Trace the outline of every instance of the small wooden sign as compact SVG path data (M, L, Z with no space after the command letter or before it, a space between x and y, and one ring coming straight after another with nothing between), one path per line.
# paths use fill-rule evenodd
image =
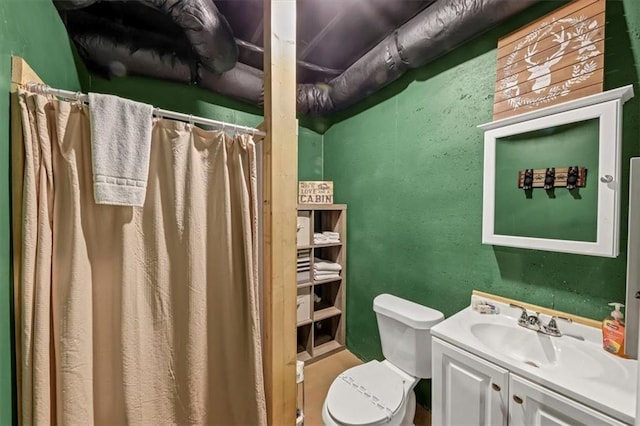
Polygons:
M552 188L561 187L566 187L570 189L582 187L586 186L586 180L587 168L575 166L573 167L556 168L546 169L530 169L518 171L518 187L521 189L544 188L548 177L547 169L553 171L553 178L550 184Z
M493 121L601 92L603 88L605 32L605 0L575 0L532 23L498 40L497 67L497 79L495 87Z
M300 204L333 204L333 181L299 181L298 202Z

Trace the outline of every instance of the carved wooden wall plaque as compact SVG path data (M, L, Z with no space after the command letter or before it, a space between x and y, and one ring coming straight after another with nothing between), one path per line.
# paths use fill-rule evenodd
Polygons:
M497 68L497 79L495 87L493 121L563 102L602 92L603 88L605 20L605 0L577 0L498 40Z

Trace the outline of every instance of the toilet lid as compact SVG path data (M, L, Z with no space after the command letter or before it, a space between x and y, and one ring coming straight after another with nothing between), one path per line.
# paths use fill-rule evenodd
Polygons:
M370 425L388 422L396 413L404 401L404 385L401 377L376 360L366 364L346 370L333 381L327 396L327 408L332 417L339 423L347 425Z

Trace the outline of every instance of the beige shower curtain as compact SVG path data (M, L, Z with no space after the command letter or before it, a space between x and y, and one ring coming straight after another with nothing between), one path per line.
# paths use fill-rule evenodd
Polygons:
M255 153L252 139L246 135L232 137L221 132L208 132L177 121L161 120L154 124L146 200L143 208L96 205L93 200L90 134L88 108L23 92L19 97L23 126L24 156L22 260L19 283L20 345L19 376L20 418L23 425L119 425L210 424L243 425L266 424L257 299L257 217Z

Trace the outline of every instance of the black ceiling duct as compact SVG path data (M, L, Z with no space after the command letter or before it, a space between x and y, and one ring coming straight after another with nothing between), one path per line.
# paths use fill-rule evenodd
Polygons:
M95 4L96 0L83 0L88 7L82 9L82 0L73 0L73 7L61 8L59 3L69 3L65 0L56 3L67 24L68 29L83 57L91 63L116 75L121 72L195 83L211 90L256 104L261 103L263 86L262 71L236 61L238 50L228 23L210 0L140 0L136 2L99 2ZM417 68L450 51L497 24L541 0L438 0L401 26L360 58L341 74L327 83L299 84L297 91L297 108L299 113L321 115L343 109L359 101L395 80L410 68ZM127 21L124 9L130 3L143 4L161 12L182 30L183 38L177 37L167 25L162 25L140 13ZM113 13L116 3L120 9Z
M298 100L304 102L298 104L298 112L312 114L324 114L345 108L361 100L397 79L410 68L417 68L450 51L500 22L536 3L541 0L438 0L403 25L364 55L340 75L325 85L306 84L298 86Z
M210 90L257 105L261 101L263 82L262 71L239 62L229 71L222 73L215 73L204 67L199 67L199 57L190 48L189 41L174 34L165 35L160 33L127 26L86 12L78 11L67 17L67 25L73 29L73 40L81 54L95 71L106 73L111 76L135 75L150 76L167 80L188 83L195 83Z
M80 19L73 19L78 12L83 12L83 17L92 16L96 19L109 20L120 26L117 32L105 33L93 30L93 35L118 37L122 38L122 34L134 34L137 29L148 30L155 29L160 36L171 36L178 28L190 44L189 49L197 55L199 65L215 73L223 73L235 67L239 54L230 25L211 0L146 0L124 1L74 0L54 0L55 5L62 14L67 24L72 37L76 35L74 28L87 27L86 23L83 25ZM105 57L102 62L111 62Z

